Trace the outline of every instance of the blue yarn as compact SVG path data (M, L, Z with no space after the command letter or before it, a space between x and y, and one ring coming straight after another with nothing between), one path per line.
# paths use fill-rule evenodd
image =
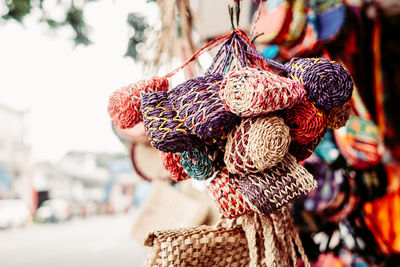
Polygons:
M187 151L180 153L180 161L181 165L190 177L198 180L202 180L208 178L212 173L213 167L213 163L203 148L199 148L189 152Z

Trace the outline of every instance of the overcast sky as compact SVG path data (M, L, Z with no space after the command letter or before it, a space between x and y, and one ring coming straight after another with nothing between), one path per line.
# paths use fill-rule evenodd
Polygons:
M103 0L88 4L85 10L86 23L92 27L90 37L93 42L91 46L74 48L71 32L67 29L54 32L50 31L43 25L37 24L35 14L27 18L24 27L14 21L0 27L0 103L13 108L30 110L27 120L29 130L28 139L32 146L32 155L35 160L56 160L70 150L107 151L116 152L124 149L112 132L108 115L106 110L109 96L114 90L122 86L144 78L139 67L129 58L124 58L129 35L126 19L128 13L133 11L154 14L154 6L145 3L145 0ZM59 12L54 6L54 13Z

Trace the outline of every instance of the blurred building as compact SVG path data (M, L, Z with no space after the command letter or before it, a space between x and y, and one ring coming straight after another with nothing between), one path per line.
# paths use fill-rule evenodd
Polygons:
M33 177L33 187L36 193L36 202L38 207L45 201L49 199L61 199L66 201L71 204L74 215L83 216L89 215L93 213L109 211L112 212L122 212L128 210L133 204L133 188L139 179L134 175L129 158L125 155L116 155L104 153L80 152L74 151L66 154L60 162L54 163L43 162L35 165L35 169Z
M29 168L30 160L30 146L26 143L27 130L24 123L26 112L14 110L10 108L0 105L0 122L1 126L0 137L0 199L5 198L22 198L29 202L30 194Z

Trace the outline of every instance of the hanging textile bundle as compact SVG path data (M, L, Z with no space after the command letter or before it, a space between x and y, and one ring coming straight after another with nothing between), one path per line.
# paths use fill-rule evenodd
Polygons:
M215 178L212 179L207 186L207 190L209 191L212 198L217 203L220 210L223 215L227 218L234 218L253 212L250 208L249 203L246 201L238 190L238 183L236 179L229 176L229 173L225 167L216 174Z
M323 134L327 126L327 119L325 113L307 100L303 100L303 101L290 109L284 110L279 113L285 121L286 125L288 125L290 129L291 140L300 144L306 144L311 142Z
M350 74L345 70L341 64L332 62L327 59L321 58L309 58L305 59L299 58L294 58L284 65L290 79L291 78L302 82L307 93L307 97L310 101L315 102L316 106L326 111L329 111L333 108L338 107L342 107L346 102L350 100L352 94L353 84Z
M289 204L297 198L306 194L316 187L317 183L311 174L295 161L309 156L321 140L327 128L327 114L332 108L341 107L351 98L352 83L349 74L339 64L323 59L295 59L285 65L262 58L244 32L236 29L232 33L217 37L189 58L183 65L166 75L164 79L171 77L205 52L220 45L215 57L204 75L189 80L168 91L155 91L142 94L140 101L146 133L152 145L164 153L164 163L176 182L190 177L201 180L209 177L207 189L225 217L238 219L225 222L236 225L245 233L248 249L249 266L298 266L297 252L301 255L305 266L309 266L297 231L290 216ZM281 77L273 73L269 66L286 71L289 77ZM194 265L204 265L207 259L197 258ZM180 263L181 257L185 252L183 247L175 258ZM175 245L180 247L184 241L178 239ZM198 242L199 249L204 249L203 244Z
M164 77L154 77L147 81L143 80L138 82L122 88L117 90L110 96L108 110L109 114L113 121L116 126L122 129L131 128L143 120L142 117L142 113L140 109L140 93L146 93L155 92L168 90L169 84L168 80Z
M221 74L216 73L191 79L179 85L170 91L169 96L169 100L171 101L173 108L177 111L177 115L183 120L186 127L192 133L203 139L207 139L217 144L222 148L225 143L226 134L234 127L238 119L235 115L225 109L221 100L218 94L218 92L222 78Z
M345 126L345 125L349 118L350 114L350 103L346 102L342 107L338 108L333 108L328 114L327 118L328 122L328 126L333 129L338 129Z
M219 93L224 103L226 109L241 117L255 116L268 113L290 107L298 103L306 93L301 83L298 81L279 76L270 72L248 67L233 70L225 76Z
M190 177L183 168L181 164L181 159L179 155L179 153L175 153L167 152L169 153L161 152L161 156L164 168L166 169L171 179L175 181L175 182L179 182L190 178Z
M167 98L167 91L163 91L156 93L143 94L141 100L141 108L143 113L144 123L147 135L152 145L156 148L164 152L173 152L173 153L186 151L190 151L198 147L200 144L199 140L194 136L189 134L187 129L185 128L183 120L180 119L172 108L170 103Z
M197 180L202 180L210 177L214 170L213 163L207 154L204 148L200 147L191 151L185 151L179 154L181 160L181 164L184 169L189 176Z
M243 175L238 177L237 178L239 186L238 190L250 204L251 208L259 213L268 214L277 210L299 197L308 193L317 187L317 183L311 174L309 174L305 168L297 164L296 160L291 154L286 154L285 158L272 168L259 173Z
M233 174L238 174L257 173L267 169L271 168L281 161L288 152L290 141L289 128L285 124L282 118L275 116L259 116L259 117L243 119L241 123L229 134L225 152L224 161L229 172Z

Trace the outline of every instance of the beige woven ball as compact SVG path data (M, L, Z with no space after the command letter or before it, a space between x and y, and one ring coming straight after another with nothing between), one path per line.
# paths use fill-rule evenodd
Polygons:
M260 117L242 119L241 123L229 133L227 143L225 149L224 161L229 172L233 174L237 174L256 173L270 168L274 166L282 160L288 151L291 139L289 132L289 127L284 123L283 119L277 116L258 116Z

